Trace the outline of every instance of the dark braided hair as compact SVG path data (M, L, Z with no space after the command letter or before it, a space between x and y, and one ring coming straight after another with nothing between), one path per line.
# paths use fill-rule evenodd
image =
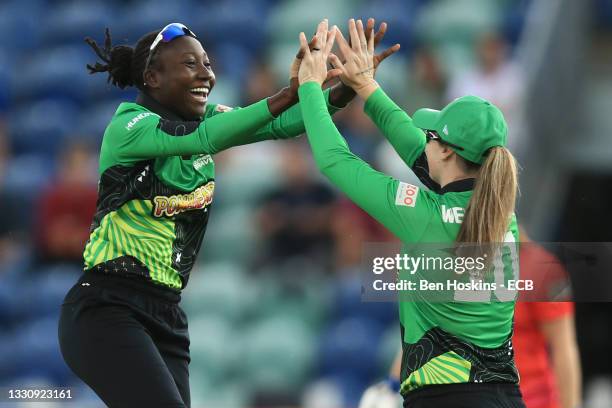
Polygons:
M105 40L103 49L90 37L85 37L85 42L89 44L103 63L97 62L93 65L87 64L87 68L91 74L102 72L108 72L108 82L122 89L131 86L136 86L139 90L144 90L144 80L143 76L146 62L149 55L149 51L150 47L158 33L158 31L151 32L141 37L134 48L124 45L112 46L110 31L107 27L105 33Z

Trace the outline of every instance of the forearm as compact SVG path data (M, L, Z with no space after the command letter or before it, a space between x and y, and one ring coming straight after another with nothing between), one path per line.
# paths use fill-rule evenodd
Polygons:
M411 118L396 104L391 100L381 88L377 88L367 99L364 108L365 112L380 130L406 164L411 168L415 161L422 153L425 147L426 141L423 131L414 125Z
M338 108L344 108L350 102L354 99L357 94L351 87L344 85L341 81L330 89L329 98L329 104Z
M401 373L402 351L401 347L395 357L389 372L389 377L395 380L400 380Z
M305 130L301 107L299 103L292 106L272 121L257 131L247 143L276 139L286 139L298 136L304 133ZM332 102L333 89L324 91L324 96L326 101L327 111L332 115L340 110L339 106Z
M324 105L321 100L322 96L317 89L319 85L313 82L309 82L302 85L299 90L300 102L301 109L304 116L304 122L314 159L320 171L327 176L333 176L334 172L329 171L348 152L348 146L335 127Z
M564 351L553 351L552 359L553 363L553 368L555 375L559 392L561 406L564 408L575 408L580 406L581 400L581 371L579 358L577 348L568 348Z
M244 108L239 109L214 116L202 122L207 136L207 142L210 147L210 153L216 153L231 147L247 144L252 142L252 135L256 134L259 129L268 123L273 119L267 100L262 100Z
M298 101L298 96L296 92L292 91L292 87L286 87L280 90L277 94L267 98L268 107L270 112L275 118L277 117L291 107L295 105ZM297 81L297 78L290 80L293 81Z

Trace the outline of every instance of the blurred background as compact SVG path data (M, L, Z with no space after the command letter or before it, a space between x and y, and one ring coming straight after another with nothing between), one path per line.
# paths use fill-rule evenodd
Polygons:
M510 146L522 165L519 217L534 239L544 241L612 241L611 193L612 175L612 0L297 0L136 1L0 0L0 386L73 386L79 407L102 406L96 396L67 369L59 353L56 334L59 304L81 271L81 256L96 202L97 156L104 128L120 102L135 99L134 91L122 91L107 84L104 74L89 76L84 65L95 61L95 55L82 40L86 35L103 42L104 27L110 27L114 44L134 44L141 35L175 21L183 22L197 33L210 57L218 80L210 101L238 107L268 96L287 84L288 69L296 50L299 31L312 32L323 16L345 30L348 17L374 17L389 24L385 44L401 43L401 51L382 63L377 78L385 90L410 114L419 107L440 108L455 97L469 93L488 98L502 109L510 125ZM266 142L217 154L217 187L214 208L201 254L183 298L192 340L191 386L193 406L219 408L274 407L334 408L354 407L366 386L385 377L400 341L396 305L389 303L361 303L359 269L362 242L392 240L388 234L319 176L303 138L285 142ZM587 408L612 407L612 309L608 303L577 304L576 317ZM362 111L362 103L356 100L334 118L353 151L379 169L408 182L417 182Z

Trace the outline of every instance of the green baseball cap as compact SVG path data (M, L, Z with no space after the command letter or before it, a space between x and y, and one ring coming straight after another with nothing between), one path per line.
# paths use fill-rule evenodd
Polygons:
M467 160L480 164L484 162L486 152L491 148L497 146L506 146L507 136L507 124L501 111L495 105L484 99L474 96L464 96L453 101L440 111L431 109L418 109L413 116L413 124L422 129L435 131L443 141L463 148L463 151L451 146L455 152Z

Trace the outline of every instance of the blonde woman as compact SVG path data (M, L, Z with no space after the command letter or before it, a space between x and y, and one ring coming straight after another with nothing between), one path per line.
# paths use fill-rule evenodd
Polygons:
M316 163L323 174L352 200L386 227L405 243L422 243L433 242L489 244L518 241L518 230L514 213L517 184L515 159L506 148L507 127L502 112L488 101L472 96L459 98L440 111L420 109L411 118L390 100L374 79L374 42L367 38L362 22L349 20L350 45L336 28L321 33L322 49L310 51L304 34L300 35L301 48L305 55L299 71L299 95L303 119ZM511 342L514 300L490 302L400 302L400 313L403 353L400 390L406 407L471 407L524 407L519 389ZM407 163L429 177L431 190L409 185L377 171L351 153L326 109L321 84L329 74L326 67L328 59L334 67L332 75L337 75L365 101L364 111L391 141ZM512 257L505 253L497 267L504 271L512 266ZM330 52L336 37L345 62Z

